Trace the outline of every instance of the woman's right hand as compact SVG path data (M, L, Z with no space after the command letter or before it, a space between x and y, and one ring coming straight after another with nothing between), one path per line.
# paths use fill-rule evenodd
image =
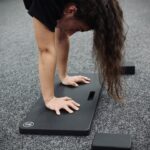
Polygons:
M81 105L80 104L76 102L69 97L64 97L56 98L58 97L54 97L52 98L47 102L45 102L45 105L48 109L53 110L55 111L57 115L60 115L60 109L64 109L70 113L74 113L73 112L69 107L70 107L75 110L79 110L79 108L77 108Z

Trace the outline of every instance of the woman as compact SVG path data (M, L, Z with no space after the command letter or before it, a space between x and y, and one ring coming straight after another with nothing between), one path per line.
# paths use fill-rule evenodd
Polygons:
M99 74L102 74L105 85L108 87L108 92L115 100L122 101L122 97L121 95L122 89L120 77L120 66L122 62L123 53L123 49L125 38L123 26L123 13L121 8L117 0L24 0L25 7L28 9L28 13L33 17L33 21L35 36L37 43L39 51L39 74L41 89L45 105L48 109L56 111L56 115L60 115L60 109L64 109L70 113L74 113L72 109L78 110L80 105L69 97L55 97L54 92L54 76L56 64L58 69L58 74L61 82L65 85L69 85L78 86L78 82L90 83L90 79L87 77L79 75L80 76L71 76L67 75L67 63L69 47L69 37L73 34L78 31L85 32L83 31L93 30L93 53L92 53L95 58L95 66L98 68Z

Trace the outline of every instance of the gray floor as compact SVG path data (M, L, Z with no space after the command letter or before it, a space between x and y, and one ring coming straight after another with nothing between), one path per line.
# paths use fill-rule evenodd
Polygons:
M36 43L34 39L34 35L31 18L27 13L21 0L0 0L0 149L3 150L80 150L89 150L94 136L96 132L101 133L122 133L131 135L133 144L133 150L150 150L150 0L122 0L120 1L123 8L126 22L128 24L129 28L126 45L126 59L135 63L136 67L136 75L134 76L125 77L124 85L126 94L125 99L126 105L123 107L113 101L107 94L105 90L103 91L102 98L99 103L92 127L92 130L89 136L76 137L72 136L49 136L27 135L23 135L19 134L18 127L21 120L25 117L27 112L30 110L32 105L38 100L40 91L39 84L37 63L38 65L38 56ZM71 46L70 45L69 72L94 72L94 65L91 56L92 32L88 32L86 33L77 33L70 38Z

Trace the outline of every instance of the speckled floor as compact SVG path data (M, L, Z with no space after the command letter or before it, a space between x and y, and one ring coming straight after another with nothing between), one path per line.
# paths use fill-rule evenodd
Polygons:
M28 135L23 135L19 134L19 124L31 107L38 100L40 91L39 84L37 63L38 63L37 47L34 39L34 35L31 18L27 13L21 0L0 0L0 150L90 150L93 138L96 132L101 133L122 133L131 135L133 146L132 150L150 150L150 72L150 0L120 0L121 4L123 8L126 22L129 27L126 45L126 54L125 58L129 61L133 61L136 66L136 75L125 77L124 83L126 95L125 98L126 105L123 107L116 103L109 97L104 89L101 100L100 100L93 123L91 132L89 136L73 137L75 136L50 136ZM84 33L75 33L70 39L71 44L70 47L69 68L69 72L94 72L94 64L91 55L92 31Z

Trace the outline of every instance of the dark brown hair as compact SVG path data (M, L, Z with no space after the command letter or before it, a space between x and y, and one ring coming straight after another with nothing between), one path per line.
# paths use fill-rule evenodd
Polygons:
M123 102L122 101L123 96L122 93L121 74L120 67L122 63L123 56L124 42L126 37L124 31L123 23L124 19L123 16L123 12L117 0L75 0L76 5L78 9L75 15L76 18L85 23L94 31L93 34L93 47L92 55L94 56L95 60L95 65L99 72L99 76L101 76L102 75L104 82L107 87L108 92L113 98L119 102Z

